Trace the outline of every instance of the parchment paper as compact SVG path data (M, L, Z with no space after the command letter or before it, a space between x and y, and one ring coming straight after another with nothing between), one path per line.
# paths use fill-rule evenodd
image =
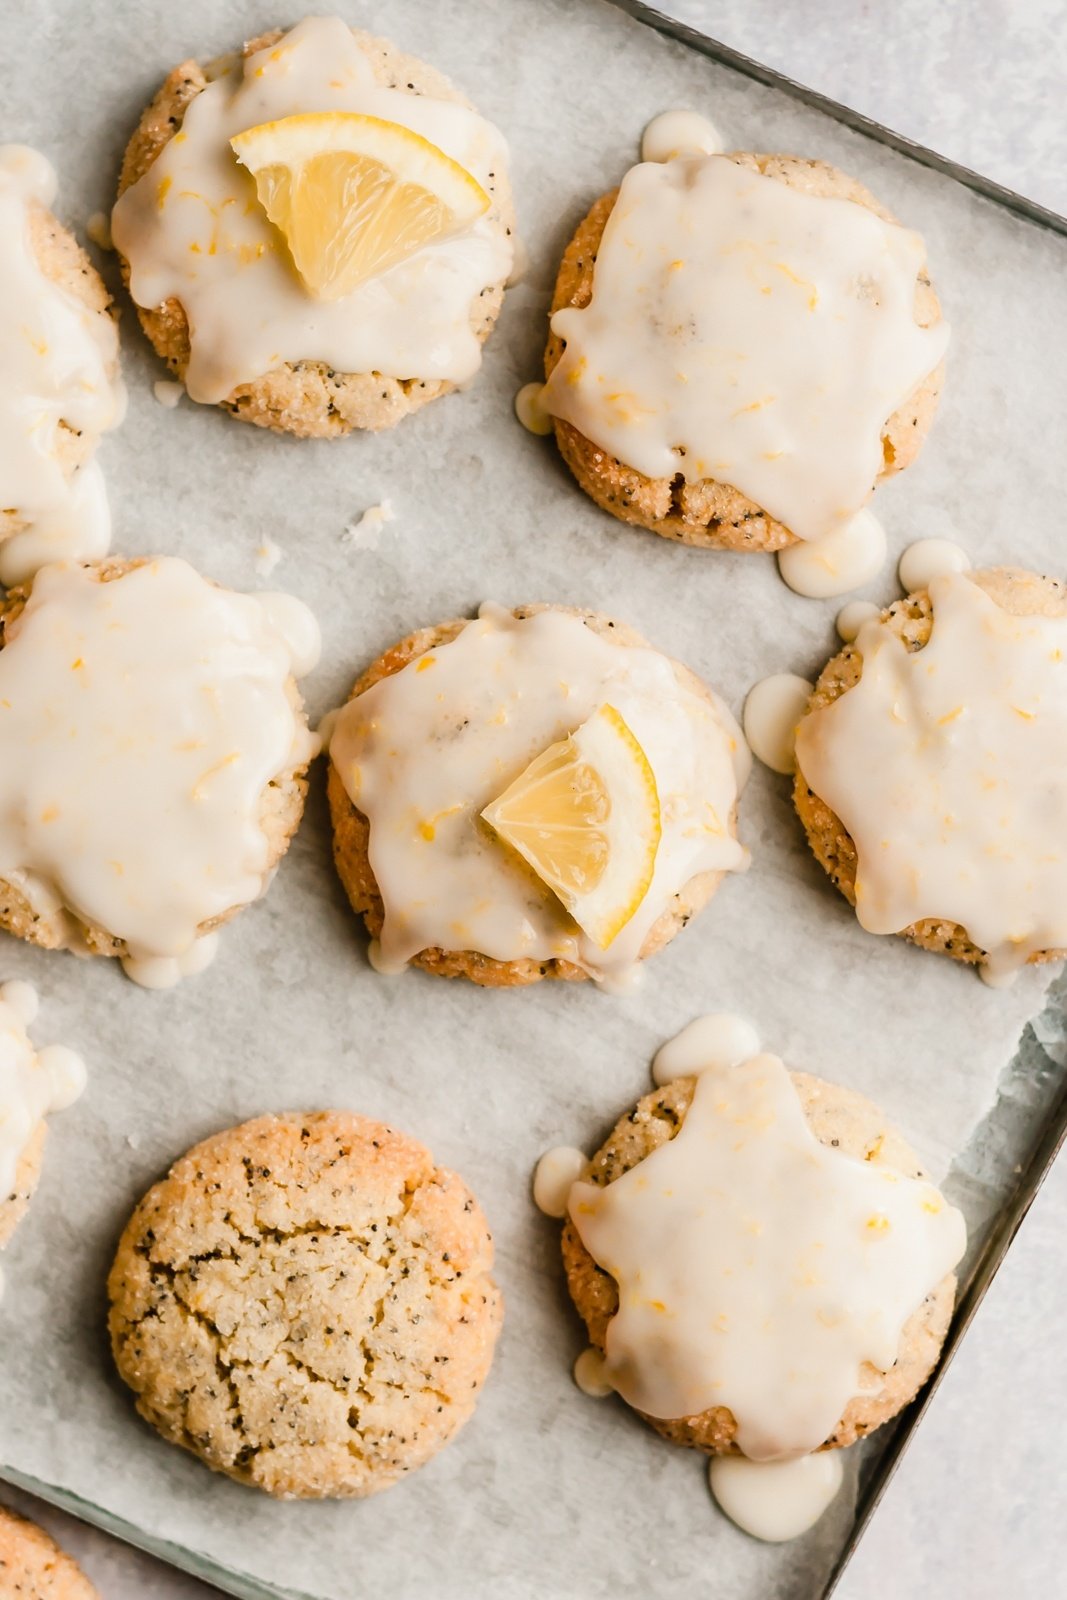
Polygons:
M333 876L320 783L269 897L226 930L215 967L170 995L140 992L109 962L85 964L4 941L0 975L31 977L45 997L37 1036L78 1045L92 1068L86 1099L53 1122L42 1188L4 1261L9 1290L0 1308L0 1459L8 1472L78 1499L144 1542L182 1547L195 1569L226 1568L234 1593L312 1595L316 1600L631 1595L811 1596L850 1520L848 1493L805 1541L778 1549L745 1540L709 1504L701 1458L667 1446L616 1403L583 1399L569 1370L582 1342L560 1280L557 1228L532 1209L528 1176L541 1150L562 1141L590 1147L646 1087L653 1049L697 1013L725 1007L749 1014L767 1045L796 1065L855 1086L883 1103L939 1172L971 1140L1027 1018L1040 1010L1048 976L1031 970L1012 991L990 992L968 970L864 932L807 853L784 780L757 767L744 803L741 829L755 860L620 1000L582 984L499 994L416 975L385 981L366 966L363 938ZM548 442L526 435L510 414L514 390L539 372L548 295L560 251L590 201L620 180L650 116L673 105L707 111L736 147L824 156L853 172L927 239L934 276L955 331L942 410L920 463L876 497L895 552L916 536L959 535L981 562L1059 570L1063 515L1054 442L1067 410L1063 242L791 101L668 43L598 0L397 0L339 9L448 71L507 133L530 276L511 292L476 385L380 436L314 444L276 438L185 401L169 412L150 387L163 374L127 309L122 320L130 418L103 446L120 552L179 552L226 585L286 588L310 601L324 626L324 662L307 687L313 713L327 710L371 657L414 626L469 612L482 600L580 602L625 619L690 664L738 710L747 687L769 671L815 672L836 646L833 602L809 603L783 588L771 559L699 553L615 524L578 491ZM142 1425L110 1366L104 1331L104 1278L116 1238L135 1199L196 1138L262 1110L339 1105L397 1121L470 1179L493 1223L508 1315L495 1366L475 1419L454 1445L402 1486L363 1504L280 1505L214 1476ZM41 146L61 171L59 214L79 225L110 202L123 143L166 70L192 53L205 59L300 12L253 0L160 7L51 0L6 29L0 136ZM345 524L384 496L398 512L376 551L345 548ZM268 535L286 554L270 579L256 577L253 553ZM889 570L869 594L884 602L897 592Z

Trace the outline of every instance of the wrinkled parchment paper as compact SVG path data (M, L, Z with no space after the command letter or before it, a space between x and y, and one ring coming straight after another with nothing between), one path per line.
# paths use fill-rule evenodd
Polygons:
M529 1172L544 1147L567 1141L593 1148L620 1111L649 1087L648 1062L659 1042L706 1009L742 1010L790 1063L862 1089L887 1107L940 1175L973 1140L1027 1019L1041 1010L1048 976L1030 970L1011 991L993 992L952 963L864 933L806 851L785 781L757 767L741 815L753 862L621 999L582 984L496 994L420 976L376 977L332 871L321 783L269 896L225 931L215 967L169 995L140 992L110 962L82 963L3 940L0 976L31 977L44 995L37 1037L78 1045L92 1068L85 1100L53 1121L43 1186L4 1261L9 1290L0 1307L0 1464L99 1518L245 1595L521 1600L536 1596L811 1597L845 1536L852 1506L847 1490L816 1531L791 1547L762 1547L737 1533L710 1505L701 1457L670 1448L617 1404L582 1398L569 1376L582 1341L561 1283L556 1228L530 1205ZM539 372L548 297L558 255L589 203L620 180L650 116L674 105L706 111L733 146L823 156L854 172L925 238L954 335L942 410L920 463L876 497L894 551L920 535L959 536L981 562L1059 569L1063 520L1054 440L1067 408L1063 242L807 109L667 42L598 0L402 0L340 3L350 21L387 34L450 73L507 133L530 274L510 293L478 383L379 437L308 443L270 436L187 401L166 411L150 387L163 374L127 307L122 322L130 417L102 446L121 553L178 552L228 586L287 588L310 602L324 626L325 658L306 688L316 716L338 701L367 660L415 626L470 612L484 599L583 603L626 620L690 664L738 710L749 684L771 671L815 673L834 648L834 603L800 600L781 585L771 559L699 553L615 524L579 493L548 442L526 435L510 413L514 390ZM363 1504L280 1505L214 1476L142 1425L109 1365L103 1283L116 1238L135 1199L197 1137L263 1110L339 1105L397 1121L470 1179L493 1223L508 1314L494 1370L475 1418L453 1446L402 1486ZM110 203L123 143L166 70L191 54L205 59L300 12L258 0L93 7L51 0L6 36L0 138L38 144L60 168L59 214L79 226ZM977 1142L994 1176L957 1182L982 1216L1001 1185L1012 1118L988 1124ZM397 513L374 550L344 544L345 525L386 496ZM256 574L254 552L269 536L285 553L270 579ZM868 593L885 602L897 593L890 570Z

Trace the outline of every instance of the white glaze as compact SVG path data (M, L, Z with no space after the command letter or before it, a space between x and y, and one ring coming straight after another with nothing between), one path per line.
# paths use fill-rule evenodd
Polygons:
M32 1024L39 1012L39 997L36 989L29 981L13 979L0 985L0 1001L16 1014L27 1027Z
M715 1013L696 1018L659 1049L653 1061L652 1076L657 1086L663 1086L681 1077L696 1075L705 1070L734 1067L759 1053L760 1043L757 1032L747 1020L731 1013Z
M588 1251L619 1285L619 1310L607 1327L606 1376L627 1402L655 1417L682 1418L721 1404L734 1412L739 1448L754 1460L803 1454L822 1445L860 1387L864 1362L886 1372L897 1358L903 1325L960 1258L966 1240L963 1219L928 1182L907 1177L877 1159L860 1161L819 1143L810 1129L787 1071L775 1056L761 1055L736 1067L707 1070L698 1076L691 1105L678 1134L608 1186L575 1183L568 1211Z
M97 211L91 214L86 222L86 233L89 239L101 249L107 252L113 251L114 243L111 234L109 217L105 213Z
M614 1392L612 1384L606 1374L604 1359L594 1347L587 1347L576 1359L573 1369L573 1379L577 1387L586 1395L592 1398L605 1398Z
M631 994L639 990L647 982L647 974L642 965L636 964L630 967L606 973L600 980L600 987L604 993L619 996Z
M292 675L299 678L311 672L320 662L322 645L320 629L316 619L307 605L294 596L278 591L265 591L245 597L259 607L269 628L280 637L289 652Z
M972 564L966 551L955 541L942 538L928 538L911 543L902 553L898 566L898 579L906 595L928 588L933 578L969 570Z
M333 303L312 298L296 275L281 236L260 209L252 176L237 164L227 141L253 126L299 113L352 111L404 125L443 150L486 187L505 170L507 148L499 132L467 106L380 86L369 59L340 18L306 18L278 42L223 71L189 104L179 135L170 141L146 174L118 200L111 218L116 245L131 266L131 294L141 306L153 307L172 296L181 301L191 324L193 341L185 385L194 401L219 402L236 386L288 362L317 359L342 372L461 382L472 376L481 362L481 345L471 326L471 305L485 288L505 282L511 266L511 243L485 215L460 235L432 244Z
M979 977L986 986L995 989L1006 989L1012 987L1016 981L1020 970L1018 966L992 966L987 962L982 962L978 968Z
M328 750L330 741L338 716L338 710L336 708L325 713L322 717L315 731L315 736L319 743L320 750Z
M29 146L9 143L0 145L0 171L6 184L25 201L34 203L49 209L54 202L58 191L58 179L54 168L45 155Z
M539 436L548 436L553 430L552 417L542 404L545 385L538 382L531 382L521 387L515 395L514 404L515 415L522 426L528 431Z
M342 537L342 543L350 548L367 549L373 550L379 548L382 536L386 525L396 520L396 514L390 500L386 498L379 503L369 507L357 518L347 526Z
M37 1014L37 995L31 985L15 980L0 986L0 1204L14 1193L20 1159L41 1120L51 1111L67 1108L85 1090L86 1072L83 1059L73 1051L59 1044L36 1051L26 1030Z
M544 406L622 461L651 478L715 479L734 486L804 540L822 539L840 530L868 499L882 462L881 432L887 420L942 358L949 334L944 324L922 330L914 320L915 285L924 257L921 238L852 202L811 196L715 155L635 166L625 177L599 247L591 303L556 311L551 328L567 345L545 388Z
M872 602L864 601L852 601L844 606L835 618L835 628L842 641L846 643L854 643L864 623L880 615L880 608Z
M373 938L368 942L367 955L368 961L373 970L382 976L392 978L401 976L407 969L408 963L407 959L393 958L388 958L383 955L380 939ZM336 717L338 712L332 713Z
M864 508L836 531L819 540L797 543L778 552L779 572L784 582L795 592L807 598L831 598L847 593L868 583L880 573L885 564L887 544L884 528L872 512Z
M680 156L687 157L715 154L724 151L723 139L710 120L698 113L686 110L670 110L655 117L644 129L641 145L641 161L646 162L664 162Z
M748 693L743 710L743 730L750 749L757 759L777 773L788 774L795 772L795 756L794 747L796 727L807 706L814 687L809 681L793 674L777 674L759 681Z
M800 1536L816 1524L840 1490L843 1474L840 1450L826 1450L787 1461L754 1462L742 1456L716 1456L709 1463L709 1484L715 1500L726 1515L745 1532L765 1542L784 1542Z
M541 1157L535 1170L533 1185L533 1201L545 1215L561 1219L566 1215L567 1199L571 1186L587 1164L587 1158L582 1151L574 1147L563 1146L550 1149Z
M0 583L14 584L26 581L40 566L59 559L96 559L106 554L110 546L112 526L106 483L99 463L91 458L73 474L64 492L64 500L53 508L41 509L31 524L0 544Z
M50 1110L66 1110L83 1094L87 1080L87 1070L84 1060L79 1053L64 1045L55 1044L44 1047L38 1054L38 1066L47 1074L50 1085Z
M334 724L329 751L349 796L370 820L369 858L386 907L383 931L371 958L378 971L394 972L427 946L476 951L500 961L560 959L578 964L596 978L622 975L637 961L649 930L690 878L700 872L742 869L748 855L730 833L730 819L749 768L743 737L725 708L679 680L672 662L649 648L624 647L602 638L575 616L549 609L521 621L499 607L486 606L455 640L426 653L342 707ZM480 820L480 813L545 747L566 736L607 702L617 708L645 751L657 782L663 828L652 883L640 907L606 951L601 949L572 922L555 896Z
M864 625L856 642L864 664L859 684L804 720L798 733L797 756L808 783L842 821L857 846L856 910L868 931L891 934L928 917L961 924L986 956L992 978L1007 976L1039 950L1067 947L1067 618L1011 617L963 573L932 579L933 630L927 646L912 654L889 628L874 620Z
M133 958L182 957L192 948L200 924L257 897L265 887L269 844L259 821L263 792L272 780L308 759L317 746L290 703L286 685L310 660L317 627L305 607L287 597L238 595L210 584L183 561L163 557L103 584L78 565L52 565L41 570L24 611L8 626L0 663L0 877L16 887L37 913L66 928L69 943L77 945L77 928L66 912L127 942Z
M505 287L511 288L515 286L527 276L530 265L530 258L529 251L523 239L513 234L512 239L512 263Z
M153 383L153 393L157 402L166 409L172 409L176 408L185 392L184 385L174 380L158 380Z
M141 987L155 991L168 990L178 985L183 978L196 975L205 970L212 964L218 954L219 936L217 932L198 936L189 948L178 956L122 957L122 966L127 976Z
M68 556L90 558L105 553L110 539L110 519L102 475L94 460L69 473L57 455L66 428L94 437L120 423L125 409L125 394L118 371L118 342L115 324L105 312L92 310L44 275L31 242L30 225L32 210L49 205L55 193L55 175L43 156L25 146L0 146L0 364L4 373L0 395L0 508L17 514L19 529L0 543L0 583L23 582L44 562Z

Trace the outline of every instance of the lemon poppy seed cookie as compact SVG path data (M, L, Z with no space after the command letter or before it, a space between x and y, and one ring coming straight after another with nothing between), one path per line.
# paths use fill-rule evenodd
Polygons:
M854 1093L806 1075L789 1073L775 1055L757 1055L747 1060L713 1063L644 1097L617 1125L568 1194L562 1248L569 1290L611 1387L669 1440L713 1454L739 1451L757 1461L848 1445L898 1412L930 1376L948 1326L965 1235L963 1221L925 1178L914 1154L875 1107Z
M123 1234L109 1279L110 1331L117 1369L136 1394L138 1410L168 1440L190 1450L215 1470L281 1498L360 1497L384 1489L437 1453L470 1417L490 1366L502 1316L502 1298L491 1276L492 1241L478 1204L458 1175L436 1166L425 1147L392 1128L346 1111L264 1117L215 1135L188 1152L140 1202Z
M0 1600L99 1600L98 1593L71 1556L61 1549L43 1529L5 1507L0 1505Z
M36 1049L27 1032L38 1012L38 995L31 984L15 980L0 984L0 1248L6 1244L25 1213L40 1178L45 1141L47 1114L71 1105L85 1089L86 1071L82 1058L62 1044Z
M486 986L529 984L547 978L624 981L638 962L664 946L709 899L725 872L744 868L748 856L736 838L736 805L748 771L748 751L730 713L693 674L646 644L635 632L595 613L542 605L509 610L485 605L474 622L454 621L410 635L377 660L357 682L331 733L328 787L338 874L372 938L371 957L380 971L398 973L409 963L441 976L463 976Z
M302 815L306 767L319 746L308 730L295 681L316 663L318 627L304 604L284 594L240 595L213 585L176 557L149 560L50 565L0 603L0 696L5 708L0 733L0 926L38 945L122 958L128 973L152 988L166 985L206 964L215 948L208 935L243 905L262 895Z
M0 350L3 354L4 382L0 400L0 583L21 582L44 562L68 556L87 557L105 553L110 538L110 520L102 476L93 456L102 433L121 422L126 400L119 373L118 340L109 294L85 252L49 209L56 191L56 176L43 156L24 146L0 145Z
M776 551L799 540L820 541L840 534L856 517L878 481L914 460L936 408L947 336L919 237L901 228L861 184L823 162L745 153L700 155L694 152L632 168L619 189L595 202L563 256L553 301L541 406L552 418L559 448L583 490L618 519L690 544L741 551Z
M1008 981L1023 963L1061 958L1067 948L1067 756L1067 592L1061 583L1017 569L945 573L863 625L855 642L835 656L823 671L797 734L796 807L815 855L870 932L901 934L917 944L979 967L993 983Z
M0 1247L7 1244L26 1211L40 1180L47 1129L43 1118L37 1121L26 1143L19 1152L14 1168L14 1176L5 1181L2 1187L5 1196L0 1200Z
M335 18L309 18L286 33L268 33L213 69L190 60L175 69L145 112L126 152L111 226L139 317L152 344L197 401L220 404L236 418L301 436L327 437L389 426L474 376L511 268L513 219L504 140L437 71Z

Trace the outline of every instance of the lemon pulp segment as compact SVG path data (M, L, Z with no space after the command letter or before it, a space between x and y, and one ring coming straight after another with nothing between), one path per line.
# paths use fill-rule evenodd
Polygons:
M301 114L256 126L230 140L235 155L254 177L259 204L284 237L300 279L315 298L337 300L428 246L464 230L489 208L489 197L471 174L439 148L402 125L366 115L340 112Z
M491 828L526 861L559 899L583 931L605 950L634 916L651 886L662 831L659 798L654 773L642 747L617 709L606 704L568 737L544 750L481 815Z

